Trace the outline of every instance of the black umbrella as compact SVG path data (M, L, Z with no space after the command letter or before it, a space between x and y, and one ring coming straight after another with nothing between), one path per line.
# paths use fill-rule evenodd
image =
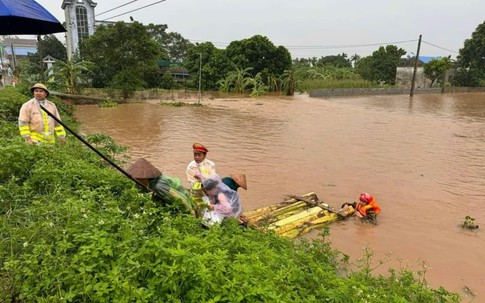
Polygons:
M43 35L61 32L66 32L66 30L55 17L51 14L43 7L34 0L0 0L0 35Z

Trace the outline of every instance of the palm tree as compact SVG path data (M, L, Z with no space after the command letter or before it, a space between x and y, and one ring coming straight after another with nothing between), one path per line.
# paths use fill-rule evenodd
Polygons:
M92 69L93 63L86 61L78 61L76 62L72 60L65 61L57 60L51 68L45 72L51 75L48 76L48 82L53 81L62 89L71 94L80 91L80 84L87 83L89 78L88 77L88 72Z
M356 68L355 67L355 65L358 60L360 60L361 57L357 54L354 54L350 59L350 60L352 63L352 67Z

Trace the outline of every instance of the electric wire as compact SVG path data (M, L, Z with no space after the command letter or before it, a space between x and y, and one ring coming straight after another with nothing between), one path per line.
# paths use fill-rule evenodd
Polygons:
M409 43L414 43L419 40L415 39L413 40L393 41L389 42L375 43L366 44L340 45L332 45L310 46L284 46L289 49L300 50L326 50L346 48L354 48L374 46L389 45ZM189 41L194 42L200 43L206 42L210 42L215 45L220 46L228 46L229 43L220 42L216 42L204 40L188 39Z
M164 2L167 0L162 0L155 2L138 8L133 10L116 15L99 21L101 21L101 22L105 21L121 16L146 8L162 2Z
M422 40L422 42L429 45L443 50L454 53L458 54L459 52L454 50L448 49L434 44L426 41Z
M138 1L139 0L134 0L129 2L116 7L103 12L96 15L96 17L97 17L104 14L112 11L125 6Z
M345 45L339 45L307 46L285 46L286 48L291 49L305 50L318 49L332 49L351 48L355 48L364 47L375 46L388 45L401 44L414 42L418 41L415 39L413 40L397 41L378 43L363 44Z

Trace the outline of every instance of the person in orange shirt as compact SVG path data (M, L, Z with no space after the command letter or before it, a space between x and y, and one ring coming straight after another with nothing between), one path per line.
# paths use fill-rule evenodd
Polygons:
M354 202L355 203L345 203L342 205L342 209L346 209L351 206L355 209L355 215L360 218L365 222L376 224L377 222L377 216L381 210L380 206L376 202L374 197L368 193L365 192L360 194L359 201L358 203Z
M356 206L356 216L360 218L364 221L375 224L377 223L377 216L381 210L380 206L376 202L374 197L368 193L363 192L359 198L359 202Z

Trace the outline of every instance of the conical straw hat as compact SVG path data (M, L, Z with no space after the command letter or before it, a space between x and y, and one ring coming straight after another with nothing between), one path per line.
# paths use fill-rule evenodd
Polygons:
M247 186L246 175L244 174L233 174L229 176L235 181L235 182L238 186L243 188L243 189L247 190Z
M144 158L140 158L126 171L134 178L147 179L159 177L159 176L163 174L154 166L145 159Z

